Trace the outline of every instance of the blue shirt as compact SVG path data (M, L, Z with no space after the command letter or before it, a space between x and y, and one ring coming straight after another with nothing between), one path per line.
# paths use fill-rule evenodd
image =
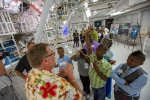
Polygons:
M73 64L71 58L67 56L64 55L64 57L62 59L58 58L57 61L59 69L60 69L60 63L67 62L70 64Z
M115 81L117 85L129 94L129 96L134 97L136 97L140 95L140 93L141 89L145 86L148 80L148 75L146 74L141 75L141 76L136 79L131 83L128 85L124 85L126 81L118 76L118 71L123 65L124 64L120 64L117 68L112 71L112 77ZM127 75L131 74L132 73L140 68L140 66L134 68L130 68L128 65L128 69L129 67L130 69Z
M109 59L107 60L114 60L114 55L115 55L113 51L110 50L106 52L107 53L103 55L107 58Z

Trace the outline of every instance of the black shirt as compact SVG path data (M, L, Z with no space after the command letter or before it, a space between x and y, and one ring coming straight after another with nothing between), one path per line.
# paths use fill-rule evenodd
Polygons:
M85 40L85 36L82 34L80 34L80 40Z
M27 59L26 55L24 55L20 60L18 63L18 64L15 69L16 70L20 72L24 72L22 71L26 70L27 74L32 68L31 69L30 65Z

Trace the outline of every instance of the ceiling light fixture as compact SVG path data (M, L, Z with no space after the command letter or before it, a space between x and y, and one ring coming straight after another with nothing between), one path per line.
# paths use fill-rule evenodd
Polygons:
M87 18L91 16L91 10L90 12L89 8L86 10L86 14Z
M113 16L118 15L119 15L125 12L117 11L119 12L115 12L109 15Z

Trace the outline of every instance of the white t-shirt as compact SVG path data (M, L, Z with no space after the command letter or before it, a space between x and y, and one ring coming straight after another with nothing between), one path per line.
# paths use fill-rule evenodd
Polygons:
M101 35L101 33L98 33L98 37L102 36Z
M108 35L109 31L109 30L110 29L106 28L103 30L105 31L105 35Z

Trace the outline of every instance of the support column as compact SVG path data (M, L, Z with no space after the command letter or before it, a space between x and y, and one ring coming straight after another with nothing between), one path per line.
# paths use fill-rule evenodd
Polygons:
M43 9L42 14L40 21L39 26L37 30L37 32L35 38L35 43L39 43L41 38L42 32L43 34L43 29L44 29L47 17L50 10L50 6L51 8L54 3L53 0L45 0Z
M138 14L138 19L137 24L140 25L141 25L142 19L142 12L141 10ZM142 52L143 48L141 36L140 29L139 31L139 35L141 46L141 50Z

